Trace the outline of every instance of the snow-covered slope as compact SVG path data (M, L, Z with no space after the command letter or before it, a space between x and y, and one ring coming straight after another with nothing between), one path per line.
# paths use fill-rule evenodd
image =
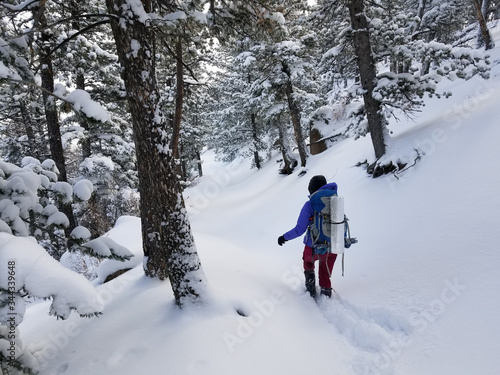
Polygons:
M451 99L429 100L421 116L412 121L391 124L394 139L388 157L402 156L413 161L417 148L423 157L397 180L393 175L372 180L356 163L373 158L370 139L347 140L308 160L308 172L304 177L278 175L274 158L261 171L249 170L246 163L236 161L226 166L215 162L210 151L205 153L204 177L185 194L197 246L211 288L205 305L178 310L168 283L145 278L139 261L133 270L98 288L105 302L104 316L85 320L74 316L63 322L47 316L48 301L30 305L20 329L24 341L43 363L40 374L97 375L149 374L153 375L288 374L325 373L345 375L389 374L467 374L497 375L500 370L500 324L497 318L500 310L499 246L500 176L497 164L500 160L500 105L500 69L495 67L490 81L442 82L454 91ZM344 196L352 233L360 242L346 251L344 278L338 260L332 280L339 297L316 303L303 292L302 240L289 241L282 247L277 245L277 237L293 227L306 195L309 178L318 173L339 184L339 194ZM121 245L140 250L140 228L137 218L123 218L108 235Z

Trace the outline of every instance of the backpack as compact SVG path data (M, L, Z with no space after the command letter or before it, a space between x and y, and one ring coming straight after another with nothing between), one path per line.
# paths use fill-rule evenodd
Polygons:
M356 238L351 238L347 217L344 213L343 197L337 196L337 191L332 189L321 189L313 193L309 198L315 214L310 218L309 233L312 243L312 247L315 254L320 254L331 253L342 254L345 248L349 248L352 244L357 242Z
M311 237L312 245L315 254L324 254L327 252L331 252L332 229L331 206L331 198L337 196L337 191L332 189L319 189L309 197L314 213L313 217L310 219L309 232Z

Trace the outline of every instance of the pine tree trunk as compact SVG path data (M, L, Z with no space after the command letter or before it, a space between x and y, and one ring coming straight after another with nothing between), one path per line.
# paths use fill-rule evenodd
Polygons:
M372 52L369 36L369 29L367 20L364 11L364 5L363 0L350 0L348 4L353 34L354 47L360 75L361 85L364 91L363 97L364 101L368 124L368 130L370 133L375 153L375 157L378 159L386 153L386 122L381 112L381 103L373 97L373 93L376 83L376 68Z
M278 124L279 142L283 158L284 167L280 171L281 174L287 174L287 175L292 173L297 164L297 160L294 159L291 155L290 147L287 135L287 130L284 122L278 118L277 123Z
M420 29L421 20L422 20L425 13L426 8L427 4L427 0L420 0L419 3L418 14L418 24L417 29ZM416 31L415 29L414 32Z
M301 118L300 109L296 101L293 96L293 86L291 80L291 73L289 68L286 62L282 62L283 72L288 76L287 81L285 85L285 92L287 97L290 114L293 127L298 150L301 162L301 167L305 167L307 159L307 149L304 138L301 126Z
M198 173L198 177L202 177L203 175L203 171L201 155L199 151L197 149L196 154L196 158Z
M50 36L44 31L42 31L40 37L43 46L40 52L40 70L41 86L44 90L42 94L46 119L50 153L59 171L59 181L67 182L68 180L66 169L66 165L60 130L60 127L55 99L51 94L54 90L54 80L52 59L49 53L50 47ZM65 234L68 241L68 247L72 247L72 242L70 236L71 231L77 226L71 204L62 204L59 208L67 217L70 225L65 230ZM41 30L45 30L47 25L44 7L39 7L37 17ZM66 251L66 249L61 249L61 251Z
M54 90L54 82L52 58L49 54L50 36L46 33L42 30L40 38L43 46L40 52L40 70L41 86L44 90L42 93L49 140L49 145L52 157L59 171L60 180L67 181L67 175L63 148L61 138L60 127L58 119L58 113L54 97L50 95ZM44 13L45 9L41 7L38 19L40 23L40 28L44 30L47 26L46 18Z
M172 149L174 157L179 158L179 147L180 131L182 116L183 107L184 91L183 67L182 54L182 40L180 36L177 38L175 51L176 55L176 90L175 111L174 115L173 124Z
M37 136L34 124L34 120L31 114L28 110L25 100L19 100L20 113L25 130L28 140L28 145L29 155L34 157L40 160L45 154L41 151L39 145L43 142Z
M184 202L179 181L177 177L175 159L171 148L172 144L166 135L167 122L160 109L160 95L155 75L154 52L151 44L155 37L152 29L146 21L142 21L128 9L127 0L106 0L108 11L116 16L111 18L111 24L120 63L123 69L123 77L132 118L132 122L136 149L141 202L140 206L142 229L143 246L145 257L144 268L147 276L162 279L169 277L174 294L176 303L181 306L188 299L193 299L202 295L205 283L200 261L197 254L189 222L186 215ZM144 0L143 4L147 13L151 11L146 4L150 4Z
M481 34L479 35L482 39L482 43L477 43L480 44L484 43L485 50L493 49L495 45L491 37L491 35L488 29L484 13L483 15L481 0L473 0L480 29ZM482 0L485 1L487 0Z
M254 153L253 151L254 162L257 169L261 169L261 166L259 154L259 144L258 133L257 128L256 117L254 113L252 113L251 116L252 135L254 146Z

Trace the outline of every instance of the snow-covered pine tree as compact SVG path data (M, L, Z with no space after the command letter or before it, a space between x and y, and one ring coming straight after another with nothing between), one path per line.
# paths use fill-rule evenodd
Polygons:
M259 73L257 81L261 85L263 96L268 96L267 105L269 109L282 102L282 115L289 117L295 138L295 142L299 155L301 167L305 167L308 153L306 148L304 134L308 124L303 119L307 113L303 109L303 105L306 99L318 100L313 93L307 91L304 84L301 88L300 83L309 82L304 76L312 73L312 62L307 60L309 56L304 56L304 42L310 37L305 35L304 40L292 40L292 38L284 38L277 42L266 43L265 48L257 45L249 50L254 58L255 65L254 70Z
M298 19L298 14L304 11L305 4L298 2L283 4L279 2L261 2L255 13L249 12L250 8L238 7L230 11L232 19L225 20L245 37L233 33L225 34L223 40L230 55L235 57L236 71L232 70L228 74L228 79L238 78L238 84L243 90L239 95L250 98L245 110L234 123L227 124L229 129L242 127L244 133L238 135L240 139L252 137L245 150L253 154L254 164L258 164L258 156L261 140L266 138L267 134L278 134L277 120L272 116L288 117L295 136L301 164L305 165L307 157L304 135L304 130L307 126L307 120L303 119L304 111L309 109L308 104L302 108L304 98L313 98L301 85L306 81L298 82L307 75L309 61L297 51L297 46L290 35L303 36L299 27L288 34L283 14L287 14L293 19ZM291 163L281 170L291 174L296 163L289 152L281 145L280 146ZM215 21L224 14L216 9L211 14ZM280 118L280 126L284 124L288 128L287 122ZM293 57L294 50L298 55ZM218 29L223 28L219 23ZM262 133L259 129L266 129ZM237 98L233 98L235 104Z
M9 84L0 84L0 116L2 120L0 124L0 156L6 160L15 164L20 164L22 159L26 155L30 155L36 158L42 158L49 154L44 130L42 124L43 109L37 97L36 89L30 86L26 87L19 83L11 83Z
M119 216L126 214L138 214L136 192L137 186L135 158L128 108L124 100L117 56L112 53L114 42L109 34L109 28L107 20L95 16L103 5L93 1L84 4L72 0L67 7L57 8L60 17L71 21L58 26L57 43L53 49L54 63L57 67L58 80L64 82L65 90L73 92L85 90L93 100L98 100L112 116L103 121L87 115L67 105L61 106L61 129L70 178L75 182L85 177L93 182L95 190L91 198L85 202L81 202L73 207L80 223L90 229L94 239L111 228Z
M210 55L210 51L205 51L197 57L196 64L193 64L192 73L194 77L190 76L184 80L185 90L184 102L183 121L180 131L180 144L179 148L182 177L187 186L194 178L203 176L203 169L201 157L201 153L205 145L205 140L209 131L208 126L208 122L204 112L206 105L212 98L209 97L207 83L209 77L204 73L205 69L203 66L205 62Z
M60 180L67 182L68 176L64 151L61 135L58 109L56 100L53 95L55 88L55 78L52 51L53 39L53 35L48 28L52 12L50 3L41 3L32 7L32 15L33 25L35 29L35 41L34 45L38 53L41 85L42 89L42 97L44 108L49 145L51 157L55 162L60 175ZM71 204L66 203L62 203L61 209L65 214L69 220L69 224L65 231L68 238L70 233L76 226L76 222Z
M372 7L368 13L371 17L373 48L375 59L378 63L379 68L378 77L379 82L375 94L382 102L386 117L393 115L395 110L410 114L422 106L422 99L425 94L441 96L446 96L450 94L436 92L435 87L438 81L443 77L468 79L477 74L488 78L488 66L487 55L478 54L470 47L455 48L449 43L444 43L445 40L453 42L440 32L444 39L418 39L415 35L422 36L426 35L421 28L429 27L424 21L416 28L415 19L416 9L409 10L399 6L393 1L385 7ZM465 21L457 15L458 5L455 1L447 4L439 3L439 20ZM437 9L433 8L427 11L418 8L426 21L428 12L434 15ZM389 72L381 70L390 55L389 66ZM386 7L391 7L392 13L388 14ZM435 75L427 74L430 68Z
M106 6L111 16L111 24L117 51L122 68L128 103L131 111L137 157L139 183L141 216L146 275L160 279L169 278L177 304L181 305L202 295L205 279L197 253L186 212L177 171L176 156L174 151L177 147L176 129L171 129L161 107L161 95L156 73L155 51L154 47L155 35L154 30L149 26L153 19L147 14L153 12L149 2L135 2L133 8L128 2L120 0L106 0ZM128 53L130 46L135 46L133 53ZM189 13L189 9L183 10Z
M202 146L200 142L203 134L204 120L200 115L205 99L207 78L205 74L204 63L210 60L210 37L207 33L206 23L200 21L196 8L199 4L193 3L184 9L186 17L176 18L172 15L178 10L175 4L166 2L156 4L155 11L168 21L156 24L157 37L156 50L159 57L157 64L157 71L159 86L162 96L162 107L169 125L166 130L175 145L173 151L179 163L178 171L186 184L193 165L199 171L200 163L199 156Z
M118 215L137 213L133 200L126 202L125 197L133 197L136 183L135 151L133 147L128 110L125 103L116 55L109 52L112 40L109 36L109 29L103 28L108 20L97 17L99 5L92 1L83 5L72 1L68 7L53 3L47 4L50 9L50 18L47 31L49 38L45 44L53 65L52 73L57 81L56 90L57 97L75 98L57 102L58 120L67 178L73 182L83 178L88 178L96 182L96 190L90 201L72 207L79 216L75 221L83 220L84 224L89 224L89 217L95 219L90 227L94 238L111 228ZM10 122L1 125L13 129L26 129L25 135L1 139L9 147L1 148L6 160L19 163L25 154L44 159L48 153L45 149L49 143L46 137L47 132L42 125L46 124L44 106L41 99L41 88L35 85L34 75L29 69L29 64L19 64L23 56L30 56L35 63L42 51L37 45L36 31L19 37L17 30L28 27L29 16L33 9L26 5L22 7L1 8L11 16L3 18L6 43L3 48L9 48L12 58L7 59L8 66L20 77L13 85L11 76L3 87L5 93L9 88L9 105L4 107L3 113L9 112ZM113 162L100 165L108 167L108 175L113 178L98 181L93 169L86 168L96 158L110 158ZM104 116L96 117L95 104L90 101L82 102L77 97L84 93L83 88L89 97L104 102L107 111L114 114L111 120L104 111ZM62 18L73 22L58 22ZM81 107L75 111L75 103Z
M409 30L413 39L429 42L433 40L447 44L456 44L460 39L461 33L467 29L467 25L471 23L473 14L473 3L469 0L449 0L445 1L435 0L423 0L416 3L405 1L400 1L395 5L399 10L399 14L404 14L414 16L408 19L410 24Z
M241 59L234 59L230 54L235 48L230 49L224 49L221 53L217 69L212 76L210 82L210 91L211 103L208 108L207 114L211 122L213 131L209 134L208 141L209 146L215 150L221 160L231 161L238 157L252 158L254 167L260 168L262 160L259 154L267 148L263 139L266 133L266 124L259 112L259 98L252 93L250 89L253 80L250 72L245 69L245 62ZM239 42L239 46L245 42ZM225 62L224 66L220 62Z
M248 38L237 45L235 64L240 76L241 86L245 87L252 106L248 118L251 122L252 114L262 119L267 123L276 125L275 129L287 123L284 118L288 118L293 130L296 145L299 155L301 166L305 166L308 153L306 148L304 134L308 126L308 117L319 101L319 97L314 94L317 90L317 86L314 80L313 59L310 46L314 44L314 36L297 23L300 18L297 11L291 13L290 32L286 31L284 24L274 26L269 33L258 38ZM284 159L286 167L281 170L290 173L293 169L293 158L288 159L289 154L285 145L281 143L280 147L285 154ZM278 133L283 136L278 139L283 142L287 133L282 130Z
M350 27L345 27L338 35L337 43L332 43L327 51L323 56L322 67L323 72L329 68L333 71L330 77L339 76L341 71L345 72L343 66L350 56L356 56L358 72L353 72L347 97L359 98L363 92L364 104L352 112L354 117L353 126L348 130L357 135L371 134L377 160L371 163L368 171L375 176L393 170L396 166L384 166L377 162L385 153L384 146L390 139L385 129L386 119L390 116L401 113L410 114L421 107L423 95L450 95L435 92L436 83L443 77L456 77L467 79L477 74L488 77L488 62L486 56L482 57L470 47L455 48L451 45L438 42L431 31L435 27L436 32L440 30L438 20L458 19L458 1L442 2L420 2L420 8L408 8L408 2L395 0L386 0L376 4L355 0L347 3L350 10ZM340 11L335 15L343 15L342 11L343 3L335 1L323 1L318 4L320 10ZM336 25L345 26L346 22L337 17L317 17L327 22L334 20ZM367 25L357 24L359 17L366 17ZM367 96L367 82L374 82ZM364 61L363 57L372 57L373 63ZM357 27L364 33L352 33ZM372 117L381 117L376 120L370 120L370 112ZM361 82L356 82L359 73ZM433 74L427 74L430 70Z
M209 132L209 120L206 116L207 103L211 101L209 95L207 83L209 78L203 74L204 73L197 70L197 80L189 79L185 79L186 90L184 104L184 109L183 122L180 131L180 159L182 175L185 184L189 185L192 180L203 175L203 169L201 157L202 151L206 145L206 139Z

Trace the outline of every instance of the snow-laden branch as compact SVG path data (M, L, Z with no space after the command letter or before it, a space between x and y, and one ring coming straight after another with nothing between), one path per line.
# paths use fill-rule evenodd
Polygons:
M90 94L84 90L78 89L74 90L65 97L62 85L57 85L54 92L48 91L34 82L10 77L6 75L2 75L1 66L0 67L0 78L10 82L34 87L57 99L69 104L75 111L83 113L86 117L94 119L98 121L105 122L109 120L109 115L105 109L97 102L91 99Z
M92 284L84 277L64 267L54 259L31 237L16 237L7 233L0 233L0 290L12 294L17 293L24 289L30 296L42 298L51 298L52 302L49 314L64 319L68 318L73 309L82 316L93 316L102 313L103 307L103 301Z

